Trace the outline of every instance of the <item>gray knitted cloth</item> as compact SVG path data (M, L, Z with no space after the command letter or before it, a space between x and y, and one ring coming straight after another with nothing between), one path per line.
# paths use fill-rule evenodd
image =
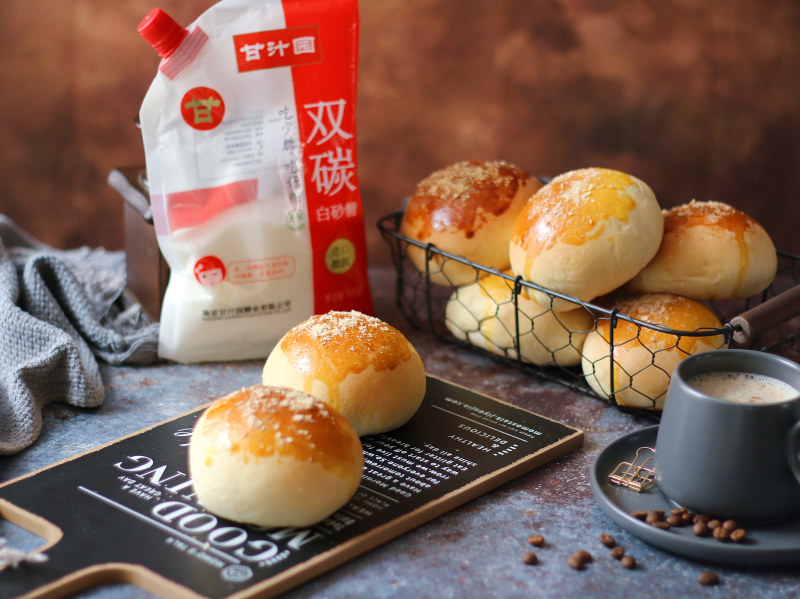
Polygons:
M26 234L8 218L0 215L0 454L16 453L33 443L42 431L42 407L51 402L60 401L78 407L97 407L104 401L104 390L97 359L113 364L147 363L157 360L158 324L150 321L135 304L125 301L126 270L124 253L85 248L63 251L49 248Z

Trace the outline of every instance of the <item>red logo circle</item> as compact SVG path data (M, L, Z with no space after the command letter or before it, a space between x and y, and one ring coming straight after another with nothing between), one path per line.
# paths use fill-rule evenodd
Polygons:
M222 122L225 111L225 105L220 93L208 87L197 87L188 91L181 100L181 114L186 123L190 126L201 131L210 130L216 127Z
M214 287L226 279L226 269L223 262L217 256L206 256L199 259L196 263L193 270L196 278L199 283L206 287Z

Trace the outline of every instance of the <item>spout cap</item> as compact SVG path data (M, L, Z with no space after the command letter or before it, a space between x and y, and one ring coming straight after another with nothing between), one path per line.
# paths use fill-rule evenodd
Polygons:
M160 8L156 8L151 11L140 23L137 29L144 39L153 46L161 58L167 58L180 44L187 34L187 30L180 25L170 16Z

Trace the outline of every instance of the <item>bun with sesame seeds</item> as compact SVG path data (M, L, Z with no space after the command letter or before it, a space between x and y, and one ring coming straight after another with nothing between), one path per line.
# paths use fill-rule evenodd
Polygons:
M356 491L361 479L364 457L360 440L347 420L334 409L309 394L297 390L259 385L242 389L216 400L201 415L194 429L189 448L189 469L199 504L217 515L235 521L266 527L288 526L303 527L319 522L346 504Z
M474 263L503 270L509 267L508 242L517 216L530 198L543 184L520 168L501 161L476 161L459 162L436 171L418 183L408 202L400 227L400 233L406 237L425 244L432 244L441 251L466 258ZM478 271L472 266L434 253L426 265L426 249L409 244L407 250L408 257L420 272L429 272L431 282L443 285L457 286L475 282Z
M425 395L426 377L422 360L414 347L401 332L379 319L356 311L346 312L332 312L313 316L289 330L272 350L263 368L262 379L263 384L283 386L306 391L331 405L347 419L360 436L385 432L405 424L418 409Z
M613 391L617 405L662 410L672 371L682 359L696 353L720 349L725 346L725 335L713 332L722 330L722 324L714 314L700 302L671 294L644 294L618 300L613 305L621 314L640 322L619 318L613 332ZM588 384L601 397L608 398L612 392L611 335L609 318L598 319L596 329L587 335L582 349L582 370ZM705 331L710 335L681 335L675 333L700 333ZM652 328L638 323L648 323Z
M638 273L657 252L663 233L663 219L661 209L651 188L642 181L623 172L600 168L584 168L559 175L538 191L517 218L509 245L510 264L513 273L548 289L586 302L617 289ZM539 291L533 291L534 299L542 305L558 310L577 309L580 304Z
M771 238L763 227L748 215L726 204L718 202L699 202L693 201L664 211L664 236L659 250L651 262L628 283L627 288L633 292L648 293L672 293L703 301L747 297L761 292L773 281L777 267L777 253Z

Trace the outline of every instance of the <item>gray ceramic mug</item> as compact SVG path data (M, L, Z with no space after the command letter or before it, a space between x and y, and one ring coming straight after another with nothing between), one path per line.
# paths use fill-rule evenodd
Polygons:
M752 404L719 399L698 390L686 382L699 374L714 372L747 372L779 379L795 389L800 389L800 365L783 357L752 350L718 350L693 355L679 363L672 375L657 435L655 461L656 481L661 491L671 500L698 513L750 522L776 520L800 510L800 395L774 403Z

